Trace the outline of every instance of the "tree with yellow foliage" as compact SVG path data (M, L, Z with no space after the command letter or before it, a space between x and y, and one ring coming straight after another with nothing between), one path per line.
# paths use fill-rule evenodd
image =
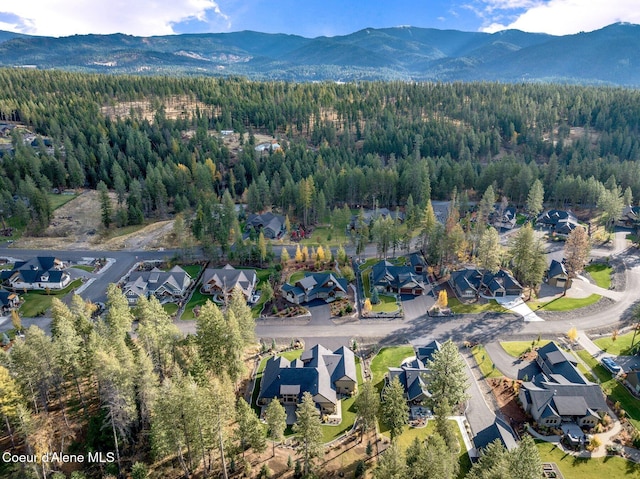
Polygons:
M299 244L298 243L295 255L295 262L299 263L303 261L303 255Z
M566 334L568 339L572 342L572 343L576 341L578 337L578 332L576 327L572 327Z
M306 262L309 258L309 252L307 246L304 246L302 249L302 262Z
M317 247L316 254L316 261L323 262L326 260L325 255L323 247L321 245Z
M438 296L437 305L440 308L446 308L448 304L448 296L447 291L443 289L439 292Z
M363 308L365 313L368 313L372 311L372 307L371 300L368 298L366 298L364 302Z

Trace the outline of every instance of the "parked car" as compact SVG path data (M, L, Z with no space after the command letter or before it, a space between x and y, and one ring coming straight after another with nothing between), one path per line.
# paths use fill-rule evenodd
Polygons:
M606 357L601 360L602 365L612 373L614 374L618 374L623 371L622 370L622 369L612 358Z

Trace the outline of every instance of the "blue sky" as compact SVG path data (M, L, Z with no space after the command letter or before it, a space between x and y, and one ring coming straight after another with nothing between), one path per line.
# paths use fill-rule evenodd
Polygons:
M594 30L615 22L626 22L640 24L640 8L637 0L400 0L391 1L371 0L60 0L14 0L0 3L0 29L37 35L58 36L92 33L122 33L145 36L181 33L226 32L250 30L272 33L289 33L307 37L344 35L367 27L379 28L406 25L444 29L493 32L509 28L560 35Z

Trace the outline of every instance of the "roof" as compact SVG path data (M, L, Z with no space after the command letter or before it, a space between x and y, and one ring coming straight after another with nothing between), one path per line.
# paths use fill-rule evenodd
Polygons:
M607 410L606 401L599 385L594 383L586 384L560 384L552 382L543 382L537 385L530 382L526 382L521 385L528 393L533 417L547 417L551 415L564 416L584 416L595 411Z
M219 269L207 268L203 275L203 284L211 284L227 293L233 291L234 288L239 287L247 298L252 294L257 282L257 275L255 270L248 270L236 269L228 264L223 268Z
M551 342L538 349L538 362L549 379L558 383L591 384L586 378L577 368L577 360L570 354L564 351L557 346L555 342Z
M285 221L285 216L275 214L271 212L266 212L261 214L251 214L248 216L246 224L251 227L256 228L269 228L276 232L280 231L284 227Z
M347 295L348 281L344 278L337 278L331 273L305 273L304 277L296 281L295 286L285 282L281 289L286 293L292 294L301 300L306 296L306 301L311 301L317 298L320 293L327 293L338 290Z
M157 268L147 271L132 272L129 276L129 280L123 288L123 292L130 295L139 296L153 294L163 288L170 293L181 294L189 285L191 281L190 275L179 266L175 266L170 271L163 271Z
M553 278L559 276L567 276L568 274L566 268L564 264L556 260L552 260L549 267L548 274L548 278Z
M57 283L61 282L64 274L61 269L63 265L60 260L52 256L43 256L33 258L27 261L16 261L12 270L4 270L1 275L2 280L6 280L15 277L19 277L22 282L27 283L36 283L40 282Z
M578 224L578 220L573 213L569 210L559 210L553 209L544 213L538 217L537 222L543 224L550 226L555 226L562 222L566 223L567 222Z
M387 261L381 261L372 266L371 275L372 285L388 285L398 289L403 288L419 288L426 289L421 276L416 274L411 266L397 266Z
M439 351L441 347L440 343L436 341L432 341L424 345L414 346L415 358L405 362L399 367L388 367L388 380L391 381L394 377L398 377L399 382L403 387L409 401L417 400L422 395L429 398L431 395L426 386L423 376L431 372L427 366L427 362L432 359L435 352Z
M476 434L474 438L474 444L477 449L482 449L487 447L491 443L497 440L509 451L515 449L517 446L517 442L515 439L510 426L500 418L496 417L493 423L489 426Z
M336 381L346 378L357 384L355 357L352 351L346 347L342 347L333 352L319 344L304 352L299 360L291 362L280 356L273 357L268 360L264 370L260 388L259 397L267 399L274 398L284 394L296 394L300 397L303 392L309 392L315 397L321 397L333 404L337 404L337 396L335 386Z

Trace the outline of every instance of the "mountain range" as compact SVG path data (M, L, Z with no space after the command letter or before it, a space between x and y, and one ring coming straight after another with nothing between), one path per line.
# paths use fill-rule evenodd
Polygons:
M120 34L104 35L77 35L56 38L26 35L0 31L0 66L66 70L99 73L230 75L238 75L258 80L321 81L391 80L410 81L444 81L559 82L596 85L640 86L640 24L617 23L592 32L561 36L506 30L495 34L409 27L375 29L369 28L344 36L308 38L294 35L244 32L139 37Z

